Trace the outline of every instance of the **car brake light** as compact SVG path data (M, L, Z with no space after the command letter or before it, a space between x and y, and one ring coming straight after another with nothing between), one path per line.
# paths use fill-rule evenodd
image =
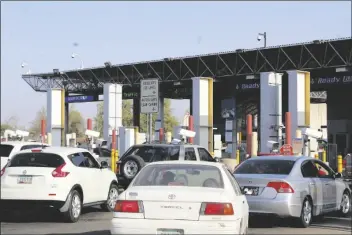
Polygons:
M116 201L114 212L126 213L143 213L143 203L140 201L123 200L120 200Z
M38 152L42 152L42 149L32 149L31 152L37 153Z
M66 172L62 171L62 168L67 164L65 163L63 164L58 167L52 172L52 176L56 178L59 177L66 177L69 173L70 172Z
M231 203L221 203L207 202L203 202L201 206L200 214L203 215L233 215L234 213L234 211Z
M293 189L288 183L284 182L269 182L267 185L267 187L274 188L277 192L278 193L294 193L294 190Z
M5 172L5 170L7 166L7 164L1 169L0 174L0 178Z

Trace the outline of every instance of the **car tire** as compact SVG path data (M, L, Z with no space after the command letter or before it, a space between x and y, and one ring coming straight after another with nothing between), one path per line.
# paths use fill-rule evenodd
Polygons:
M111 186L110 186L107 198L107 201L103 204L101 206L102 209L107 212L113 212L114 210L116 201L119 194L119 190L117 185L115 184L111 184Z
M67 211L63 213L64 218L65 222L72 223L74 223L78 221L81 214L82 208L82 199L80 194L75 190L72 190L67 199L69 204Z
M145 166L145 162L144 161L141 157L134 155L130 155L123 159L121 164L121 168L123 176L127 179L130 180L134 178L140 170L141 169Z
M340 208L339 212L340 216L345 217L347 217L349 214L351 210L351 196L347 190L343 192L342 199Z
M302 205L301 214L297 221L297 227L304 228L305 228L309 227L312 222L313 216L313 206L312 202L309 198L305 198Z

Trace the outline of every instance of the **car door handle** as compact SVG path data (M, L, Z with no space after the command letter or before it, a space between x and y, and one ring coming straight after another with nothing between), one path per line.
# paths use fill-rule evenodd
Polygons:
M329 183L325 183L325 185L329 185Z

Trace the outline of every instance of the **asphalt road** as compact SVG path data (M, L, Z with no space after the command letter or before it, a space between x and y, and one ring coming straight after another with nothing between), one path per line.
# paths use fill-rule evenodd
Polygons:
M6 217L1 224L1 234L48 234L52 235L56 234L93 235L109 235L109 224L112 217L112 213L101 212L99 209L91 208L86 210L85 210L79 222L73 224L60 222L60 217L51 214L27 213L21 213L6 219ZM305 229L290 227L290 220L273 220L271 224L267 218L257 218L251 221L249 232L251 234L351 234L351 217L347 218L338 218L331 216L327 216L323 220L317 221L309 228Z

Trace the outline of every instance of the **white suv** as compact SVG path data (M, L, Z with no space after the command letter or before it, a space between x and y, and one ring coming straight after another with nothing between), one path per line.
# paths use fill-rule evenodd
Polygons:
M1 170L4 167L14 154L15 154L20 151L30 149L37 148L43 146L47 147L49 145L38 142L33 142L13 141L8 141L6 142L2 142L0 145L1 166Z
M117 179L115 174L108 168L106 162L99 163L87 150L77 148L55 147L49 147L42 149L40 148L22 151L13 156L7 165L1 171L1 206L2 210L23 209L27 210L33 207L46 208L44 207L54 208L61 212L64 216L67 222L74 222L78 221L82 207L100 205L107 211L113 211L118 194Z

